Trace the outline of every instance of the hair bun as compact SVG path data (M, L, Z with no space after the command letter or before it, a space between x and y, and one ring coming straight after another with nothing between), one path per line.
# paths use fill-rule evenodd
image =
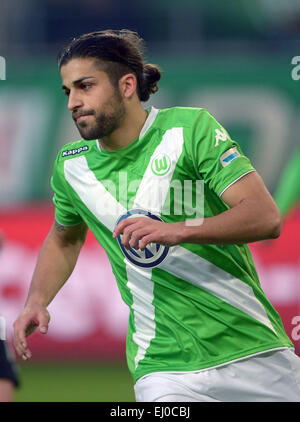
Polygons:
M144 65L143 74L143 85L141 91L141 101L146 101L149 99L150 95L158 91L158 81L161 79L162 75L161 69L156 65L152 64L146 64Z

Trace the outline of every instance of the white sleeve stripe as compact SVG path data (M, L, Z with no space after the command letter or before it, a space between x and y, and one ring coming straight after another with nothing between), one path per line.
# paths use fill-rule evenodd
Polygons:
M73 225L67 224L69 225L65 224L62 224L61 221L60 223L56 217L55 216L55 221L60 225L66 227L71 227L76 226L82 223L84 221L80 221L79 223L71 224Z
M253 169L254 170L251 170L238 177L238 178L231 183L224 189L223 190L219 195L220 199L222 195L230 186L231 186L243 177L248 174L252 172L257 171Z

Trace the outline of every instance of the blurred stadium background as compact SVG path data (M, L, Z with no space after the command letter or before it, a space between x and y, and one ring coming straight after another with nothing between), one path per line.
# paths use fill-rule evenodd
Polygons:
M147 61L159 64L164 73L159 92L148 102L158 108L178 105L204 107L210 111L239 143L263 178L272 194L276 191L284 168L299 146L300 83L292 78L292 58L300 54L300 5L298 0L229 0L225 2L194 0L153 0L149 2L134 0L26 0L2 0L0 18L0 55L6 60L6 80L0 80L0 229L6 241L0 256L0 315L6 319L8 340L11 341L12 324L24 304L39 248L52 223L53 211L49 181L55 157L61 145L79 137L68 112L56 64L56 55L61 46L77 35L95 30L128 28L137 31L147 41ZM71 278L49 307L52 318L48 336L34 334L30 340L33 356L31 363L18 362L21 385L16 394L16 401L134 401L132 382L125 363L125 341L128 311L121 301L105 253L90 234ZM296 205L285 218L282 236L275 241L255 243L251 247L264 290L282 317L285 327L299 354L300 322L300 210Z

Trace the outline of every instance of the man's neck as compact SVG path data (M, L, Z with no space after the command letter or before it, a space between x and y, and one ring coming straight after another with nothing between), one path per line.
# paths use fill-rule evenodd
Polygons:
M117 150L125 147L133 141L138 138L148 116L146 109L145 111L141 105L135 110L127 110L125 118L123 123L121 126L108 136L98 140L99 147L108 150Z

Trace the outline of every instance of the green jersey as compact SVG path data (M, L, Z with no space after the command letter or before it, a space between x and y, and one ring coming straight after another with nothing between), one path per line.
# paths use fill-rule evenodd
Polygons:
M287 215L300 200L300 186L299 182L300 174L300 149L299 145L294 152L292 156L287 163L281 175L279 183L276 191L274 194L274 198L277 204L282 216L286 217Z
M247 245L182 244L171 247L155 244L149 244L144 251L124 248L119 238L112 238L113 229L121 219L134 216L158 219L166 222L185 221L189 224L199 224L201 218L211 217L229 209L220 197L226 189L247 173L255 171L250 162L243 154L238 144L232 140L226 131L205 109L176 107L162 110L151 108L140 136L127 146L117 150L104 150L100 148L97 140L89 141L82 140L66 144L59 153L55 164L51 183L54 191L55 218L62 225L75 225L84 221L106 251L122 297L130 309L129 316L126 351L128 366L135 380L146 374L157 371L193 371L216 366L267 350L294 346L285 333L280 317L266 297L261 287L249 249ZM101 275L99 275L99 288L101 288Z

